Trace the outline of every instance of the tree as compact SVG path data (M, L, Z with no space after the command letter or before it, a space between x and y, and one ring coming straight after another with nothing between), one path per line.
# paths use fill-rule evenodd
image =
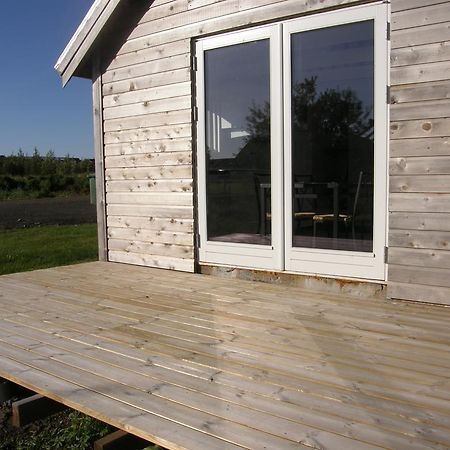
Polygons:
M250 135L246 137L246 142L249 142L251 140L256 140L261 141L270 139L270 103L266 101L262 107L259 106L254 103L252 105L249 109L250 113L246 118L247 124L247 130Z
M43 174L48 175L52 175L56 174L57 165L57 161L55 155L55 153L51 150L49 150L45 156L43 160L42 169Z
M292 121L294 138L299 132L302 134L307 133L311 139L327 137L333 147L340 147L346 143L349 134L364 136L373 126L373 121L370 110L364 110L362 102L351 89L327 89L317 94L317 77L311 77L295 84L292 90ZM250 134L246 141L268 139L270 135L270 108L267 101L262 106L254 104L249 108L249 114L247 118L247 129Z
M35 146L31 160L31 174L36 175L40 175L42 172L42 161L43 159L39 152L38 148L36 147Z

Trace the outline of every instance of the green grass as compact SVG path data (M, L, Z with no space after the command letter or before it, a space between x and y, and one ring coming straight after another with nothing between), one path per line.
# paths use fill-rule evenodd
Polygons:
M83 224L79 225L50 226L8 230L0 230L0 275L10 273L26 271L57 266L90 261L97 259L97 235L96 224Z

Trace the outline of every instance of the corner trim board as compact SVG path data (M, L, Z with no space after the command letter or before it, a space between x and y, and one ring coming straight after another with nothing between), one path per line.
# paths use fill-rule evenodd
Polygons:
M94 138L95 160L96 192L97 223L98 241L98 257L100 261L108 261L108 247L106 227L106 205L104 165L103 112L102 77L100 66L100 61L97 56L93 68L93 122Z

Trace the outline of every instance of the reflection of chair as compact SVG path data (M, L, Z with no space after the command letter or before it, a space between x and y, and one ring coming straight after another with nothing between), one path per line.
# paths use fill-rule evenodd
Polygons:
M299 227L303 220L312 220L316 214L315 210L317 205L317 194L313 192L308 192L307 189L308 183L301 181L295 181L293 188L293 217L297 222L297 227Z
M313 221L313 233L314 239L316 236L316 230L317 224L322 223L332 222L336 220L339 223L344 223L347 227L351 222L352 226L352 238L355 242L355 218L358 201L363 174L363 171L360 171L355 195L351 214L332 214L334 213L318 214L314 215L312 219Z
M254 174L254 179L256 192L258 212L258 225L257 234L269 234L270 227L272 219L271 206L271 184L270 175L264 174ZM312 220L315 214L315 207L317 200L317 194L307 190L308 183L302 182L295 182L293 186L293 217L300 225L302 220L307 219Z
M266 229L270 228L270 224L272 216L271 213L271 190L270 175L266 174L260 174L254 173L254 179L256 194L258 213L258 225L257 234L261 234L266 235L267 233Z

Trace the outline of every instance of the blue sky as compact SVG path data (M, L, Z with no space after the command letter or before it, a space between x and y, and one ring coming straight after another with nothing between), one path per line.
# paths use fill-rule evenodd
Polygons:
M2 3L2 17L0 31L1 46L0 95L0 155L8 155L20 148L25 152L30 154L36 146L42 154L52 149L57 156L71 155L81 157L93 157L91 81L74 78L66 88L62 89L59 76L53 67L57 59L94 0L15 0Z

